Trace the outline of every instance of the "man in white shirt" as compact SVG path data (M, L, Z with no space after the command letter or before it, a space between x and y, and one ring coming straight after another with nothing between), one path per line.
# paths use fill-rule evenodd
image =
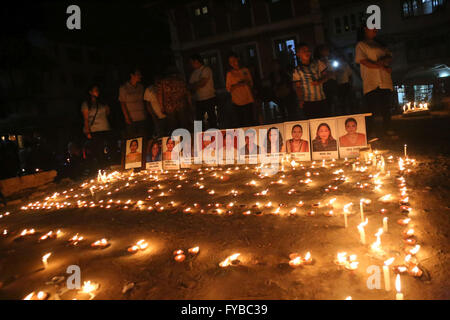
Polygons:
M217 118L215 110L217 103L215 92L213 76L211 68L203 64L203 60L199 54L195 54L190 57L191 66L194 70L191 75L189 82L191 91L193 92L193 96L196 103L196 120L203 121L205 112L207 113L208 121L208 128L217 128Z
M373 136L375 132L374 124L375 126L374 116L381 115L383 118L383 125L384 133L388 135L395 135L390 126L391 119L390 110L392 100L393 84L391 76L392 70L390 66L392 62L392 53L385 47L375 40L378 30L364 27L364 39L357 43L355 55L355 62L360 65L361 75L363 82L363 90L368 107L373 116L368 119L368 124L369 134Z

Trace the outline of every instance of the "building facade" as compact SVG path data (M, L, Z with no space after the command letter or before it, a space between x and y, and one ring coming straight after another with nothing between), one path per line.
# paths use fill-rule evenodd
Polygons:
M264 83L270 74L274 59L278 59L282 63L293 58L296 43L303 41L313 45L324 42L321 14L318 1L314 0L238 0L222 1L211 0L207 1L191 1L171 7L168 11L172 38L172 48L177 66L187 77L191 71L189 65L189 56L194 53L199 53L213 70L216 89L223 90L225 86L225 78L228 67L227 57L229 52L235 52L240 56L241 64L249 68L252 72L255 79Z
M321 0L321 7L324 14L325 32L326 40L338 55L352 65L354 72L355 86L361 86L358 66L354 64L354 49L356 44L358 31L361 26L361 19L366 12L368 6L375 4L381 8L381 29L378 37L392 50L394 59L392 75L396 91L396 96L399 106L408 101L433 101L437 108L442 102L442 96L449 95L450 55L450 7L447 0L389 0L369 1Z

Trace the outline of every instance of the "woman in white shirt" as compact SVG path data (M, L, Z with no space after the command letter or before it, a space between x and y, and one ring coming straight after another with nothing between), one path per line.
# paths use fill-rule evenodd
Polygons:
M87 99L81 104L81 110L84 121L84 126L83 131L88 140L85 146L85 149L87 153L87 158L93 157L92 158L99 168L100 168L106 164L106 156L107 146L110 145L111 137L111 129L108 118L110 111L110 107L99 100L100 91L98 85L93 85L89 87Z
M391 76L392 70L390 66L392 62L392 53L375 39L378 31L377 29L370 29L364 26L364 35L362 41L359 41L356 46L355 62L360 65L361 75L363 82L363 89L367 105L373 116L368 119L368 128L370 135L374 136L375 132L374 123L374 116L382 115L383 119L383 124L384 134L393 135L390 126L391 115L390 110L392 100L393 84Z

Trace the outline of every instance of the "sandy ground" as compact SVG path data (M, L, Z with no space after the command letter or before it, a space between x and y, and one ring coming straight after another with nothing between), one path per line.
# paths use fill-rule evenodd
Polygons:
M85 299L89 296L65 289L65 280L58 284L49 282L56 276L67 277L66 270L69 265L78 265L81 270L81 281L92 281L100 284L94 299L344 299L348 296L358 299L395 299L395 290L385 292L382 271L379 289L368 289L368 266L382 266L386 258L395 257L394 265L402 265L406 255L402 232L408 228L414 228L420 249L416 257L418 265L424 273L420 279L407 274L401 275L402 289L406 299L449 299L449 223L449 117L435 116L423 118L394 120L400 138L375 142L372 147L384 152L385 159L391 155L395 158L386 168L391 176L380 176L383 183L380 191L374 191L374 180L367 176L378 171L360 172L352 171L352 165L341 160L311 167L310 162L294 169L287 165L284 171L270 177L260 178L253 166L226 171L227 167L181 173L172 172L155 177L142 172L124 180L109 183L108 187L91 195L90 184L80 187L82 182L49 186L46 190L27 195L20 204L0 210L0 232L7 228L8 236L0 236L0 299L21 299L31 292L42 290L50 294L50 299ZM55 191L61 194L48 202L75 202L79 199L94 202L97 207L29 210L19 208L38 201L42 202ZM400 208L399 175L405 178L411 209L411 223L406 227L397 224L397 220L408 217ZM334 264L337 252L357 254L359 265L355 271L347 270ZM367 245L361 245L357 225L361 222L358 203L361 198L370 199L371 203L364 206L369 223L365 229ZM375 240L374 234L383 226L382 217L389 217L389 231L381 236L383 257L371 251L370 246ZM397 161L406 142L410 157L416 159L416 165L407 166L411 172L399 174ZM312 254L313 264L293 268L289 266L289 255L294 252L303 255L308 251ZM131 255L126 249L140 239L144 239L150 244L146 250ZM239 263L222 269L218 264L233 253L240 253ZM343 205L353 201L348 229L344 228ZM90 243L106 237L111 245L103 250L91 248ZM51 230L64 233L56 239L39 241L39 237ZM69 246L67 240L77 233L86 238L77 247ZM174 261L173 250L183 249L188 257L181 263ZM332 173L342 168L347 181L340 185L334 179L341 176ZM330 209L324 206L334 197L334 217L324 216ZM36 234L25 237L19 236L24 228L35 228ZM40 258L48 252L52 253L45 271ZM257 202L263 205L270 201L275 205L272 209L251 207ZM212 213L214 203L221 203L222 214ZM187 254L187 248L200 247L198 255ZM306 185L298 181L307 179L307 172L311 173L312 183ZM387 194L392 194L392 200L386 203L378 199ZM235 201L231 214L222 206ZM299 201L305 202L294 214L289 214ZM133 282L134 287L122 294L123 286ZM331 183L339 188L330 192L323 191ZM148 206L165 208L162 212L148 210ZM254 195L266 189L270 190L266 196ZM368 188L359 189L357 183L368 183ZM109 209L104 208L109 198L114 200ZM283 204L278 215L274 213L279 204ZM230 194L232 189L239 191L237 197ZM311 209L316 212L315 216L306 215ZM393 288L395 277L391 271L391 283ZM205 185L203 189L196 187L195 182ZM191 206L193 213L182 212ZM252 180L257 186L245 185ZM387 214L380 214L382 208L387 209ZM322 207L312 208L319 201ZM137 200L143 200L142 206L137 205ZM172 200L175 207L167 207ZM282 184L273 183L282 179ZM291 188L296 192L289 195ZM124 204L130 198L131 204Z

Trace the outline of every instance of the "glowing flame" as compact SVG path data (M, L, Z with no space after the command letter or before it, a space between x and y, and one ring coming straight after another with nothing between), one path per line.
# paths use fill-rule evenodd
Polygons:
M420 249L421 246L420 245L416 245L415 247L409 250L409 253L412 255L416 255Z
M385 261L384 260L384 265L387 266L389 266L394 262L395 258L391 258L389 259Z
M47 265L47 261L48 259L51 255L51 253L49 253L45 254L42 258L42 262L45 264L43 265Z
M199 247L197 247L199 246L188 249L188 252L192 254L197 254L199 251Z
M240 253L236 253L228 257L218 265L221 267L227 267L233 263L233 262L237 260L237 259L240 255Z
M85 281L81 289L82 294L83 293L90 294L97 290L99 286L99 285L93 282L89 281Z

